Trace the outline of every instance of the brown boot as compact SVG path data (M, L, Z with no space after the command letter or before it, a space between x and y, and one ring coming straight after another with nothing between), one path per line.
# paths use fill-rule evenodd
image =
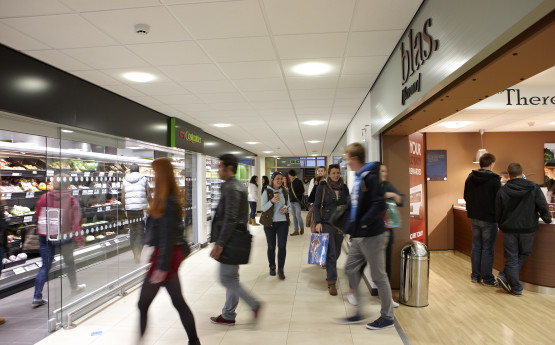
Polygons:
M261 225L255 221L257 220L254 218L252 218L252 225L257 226Z
M300 231L300 235L303 235L304 233L304 228L301 228Z
M248 220L250 226L251 225L253 224L253 219L249 217L249 222Z
M337 293L336 285L336 281L328 281L328 288L330 295L335 296L339 293Z

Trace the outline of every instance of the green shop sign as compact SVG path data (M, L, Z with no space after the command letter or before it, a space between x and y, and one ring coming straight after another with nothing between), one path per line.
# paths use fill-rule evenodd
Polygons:
M195 152L204 153L204 142L203 138L205 133L199 128L176 118L170 118L168 121L168 146L180 148Z

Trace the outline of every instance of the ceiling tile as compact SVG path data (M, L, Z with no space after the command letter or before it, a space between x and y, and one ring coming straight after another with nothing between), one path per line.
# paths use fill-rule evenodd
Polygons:
M317 107L319 106L305 107L300 106L295 108L295 111L300 122L316 120L327 121L331 112L331 107Z
M380 73L388 58L387 54L382 56L355 57L349 57L345 58L342 74L378 74Z
M216 81L207 81L185 82L181 82L180 84L192 93L216 93L237 92L237 90L231 82L227 80L218 80Z
M256 103L264 102L269 101L289 101L289 97L288 93L284 90L280 91L271 91L249 92L245 92L244 94L251 102Z
M242 91L246 92L251 91L261 91L282 90L286 90L285 84L282 78L259 78L255 79L235 79L234 82L237 87Z
M348 32L353 14L355 0L305 0L301 1L295 0L264 0L265 11L269 21L272 33L275 35L317 33Z
M285 59L325 58L328 57L341 57L344 55L348 34L346 33L332 33L330 34L289 35L281 36L275 36L274 38L280 58Z
M340 77L339 88L366 88L369 90L374 82L378 75L379 74L363 74L361 75L343 75Z
M324 99L314 99L306 100L308 99L294 101L294 105L297 110L305 108L319 108L319 107L328 109L327 113L329 114L332 106L333 104L333 98L328 98Z
M128 96L129 99L146 106L158 106L163 105L163 103L150 96Z
M389 56L399 40L404 30L391 30L389 31L356 32L352 32L349 39L346 56L366 56L385 55Z
M17 50L26 50L45 49L49 49L50 47L12 28L5 24L0 21L0 42L5 45Z
M321 77L287 77L287 84L291 90L300 89L326 89L335 88L338 80L338 76L325 76Z
M102 72L94 70L87 70L83 71L76 71L70 72L74 75L94 84L101 86L114 85L121 85L121 82L107 75Z
M129 45L126 47L151 64L159 66L170 65L179 65L190 64L209 63L211 62L210 58L201 50L195 42L191 41L183 41L179 42L154 43L137 45Z
M126 84L133 85L138 84L123 77L124 74L128 72L142 72L151 74L155 76L155 79L151 82L155 83L168 82L172 81L165 75L158 70L152 67L142 67L138 68L130 68L108 69L102 70L102 72ZM186 94L186 91L182 92Z
M384 30L397 29L405 29L407 25L412 19L423 0L359 0L353 24L352 31L359 31Z
M212 64L198 64L194 65L166 66L158 68L174 80L180 82L200 81L221 80L225 79L225 77L217 67L216 65Z
M120 9L142 7L146 7L160 5L160 2L157 0L93 0L95 1L87 0L61 0L59 1L76 11L83 12L94 11L107 10Z
M143 93L126 85L106 85L101 87L103 87L103 88L125 97L146 96Z
M337 89L336 99L337 97L338 99L345 98L353 98L358 99L362 103L363 100L367 95L369 91L369 88L365 87L361 87L363 88L345 88Z
M194 112L204 112L212 110L212 108L209 104L203 103L192 103L188 104L177 104L171 105L175 108L188 114L192 116ZM200 120L204 117L203 116L199 117L198 117L194 117Z
M333 99L336 91L335 89L317 89L313 90L294 90L290 91L292 100L296 101L299 100L325 99Z
M91 66L86 65L79 61L56 50L39 50L35 51L25 51L24 53L29 55L35 58L48 64L58 68L66 71L85 70L91 69Z
M187 92L183 87L176 83L168 82L170 83L159 82L161 83L133 83L132 87L148 95L154 96L159 95L175 95L186 94Z
M153 97L155 98L159 101L166 104L171 105L191 104L196 103L204 103L202 100L195 96L190 94L175 94L173 95L160 95Z
M245 102L236 102L232 103L212 103L211 106L213 109L218 110L230 111L235 110L245 111L252 110L253 108L249 103Z
M111 38L78 15L74 14L65 14L63 15L58 15L34 17L14 18L6 19L3 22L33 38L56 49L83 47L105 46L117 43Z
M296 66L301 64L315 62L314 60L306 59L300 60L281 60L284 72L286 76L294 77L303 76L293 70ZM329 65L330 69L324 76L329 75L339 75L341 70L341 66L342 60L341 58L322 58L317 60L318 63L323 63ZM309 79L312 76L308 76ZM307 77L306 75L302 77Z
M253 61L249 62L245 62L223 63L219 64L223 71L232 79L266 78L279 77L281 76L281 71L279 65L277 61Z
M76 49L64 49L62 52L96 69L127 68L149 66L146 62L124 47L122 46L108 46L106 47L80 48Z
M170 8L190 31L195 38L200 39L223 38L254 36L266 36L267 32L265 23L257 1L253 0L246 1L234 1L207 3L201 3L169 6Z
M237 92L233 92L235 93L213 93L197 94L198 97L204 101L208 103L220 103L241 102L245 102L245 100L243 96L239 93Z
M61 14L66 13L71 13L70 9L59 2L55 0L2 0L0 3L0 18L11 17L36 16L43 15Z
M156 7L138 8L122 10L106 11L85 13L83 16L92 23L118 41L123 44L134 44L188 40L192 38L187 32L168 10L162 6ZM136 24L146 24L150 26L150 32L146 35L140 35L136 33L134 28Z
M269 101L268 102L258 103L252 105L258 110L287 110L291 111L293 109L290 101Z
M204 40L198 41L200 45L202 45L210 56L217 62L230 62L249 61L272 60L276 58L273 47L269 38L270 37L248 37L244 38L217 39L213 40Z

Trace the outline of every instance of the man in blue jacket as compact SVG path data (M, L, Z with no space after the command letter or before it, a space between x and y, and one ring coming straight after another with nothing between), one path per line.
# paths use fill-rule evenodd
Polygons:
M344 230L351 235L351 244L345 269L356 299L359 300L358 288L361 278L360 265L361 261L366 261L369 265L373 282L377 285L381 303L381 316L373 322L366 325L367 329L375 330L393 327L394 323L393 304L391 289L385 267L385 253L390 234L385 230L383 215L385 208L384 192L380 186L379 177L380 162L365 163L365 148L359 143L354 143L347 146L344 150L346 165L356 173L356 177L351 194L349 220ZM359 306L356 315L340 320L341 323L348 324L360 323L364 320L361 315Z
M524 179L522 166L518 163L511 163L508 168L510 180L498 192L495 205L497 222L504 235L503 241L505 261L505 266L503 271L499 273L497 280L501 287L509 293L518 297L522 296L523 287L519 280L519 273L527 257L531 256L535 232L538 227L538 215L548 225L552 221L547 202L539 186L531 181Z

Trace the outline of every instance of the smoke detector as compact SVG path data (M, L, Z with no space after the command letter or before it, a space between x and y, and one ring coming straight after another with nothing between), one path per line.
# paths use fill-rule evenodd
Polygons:
M148 34L150 30L150 26L146 24L136 24L135 27L135 32L140 35L146 35Z

